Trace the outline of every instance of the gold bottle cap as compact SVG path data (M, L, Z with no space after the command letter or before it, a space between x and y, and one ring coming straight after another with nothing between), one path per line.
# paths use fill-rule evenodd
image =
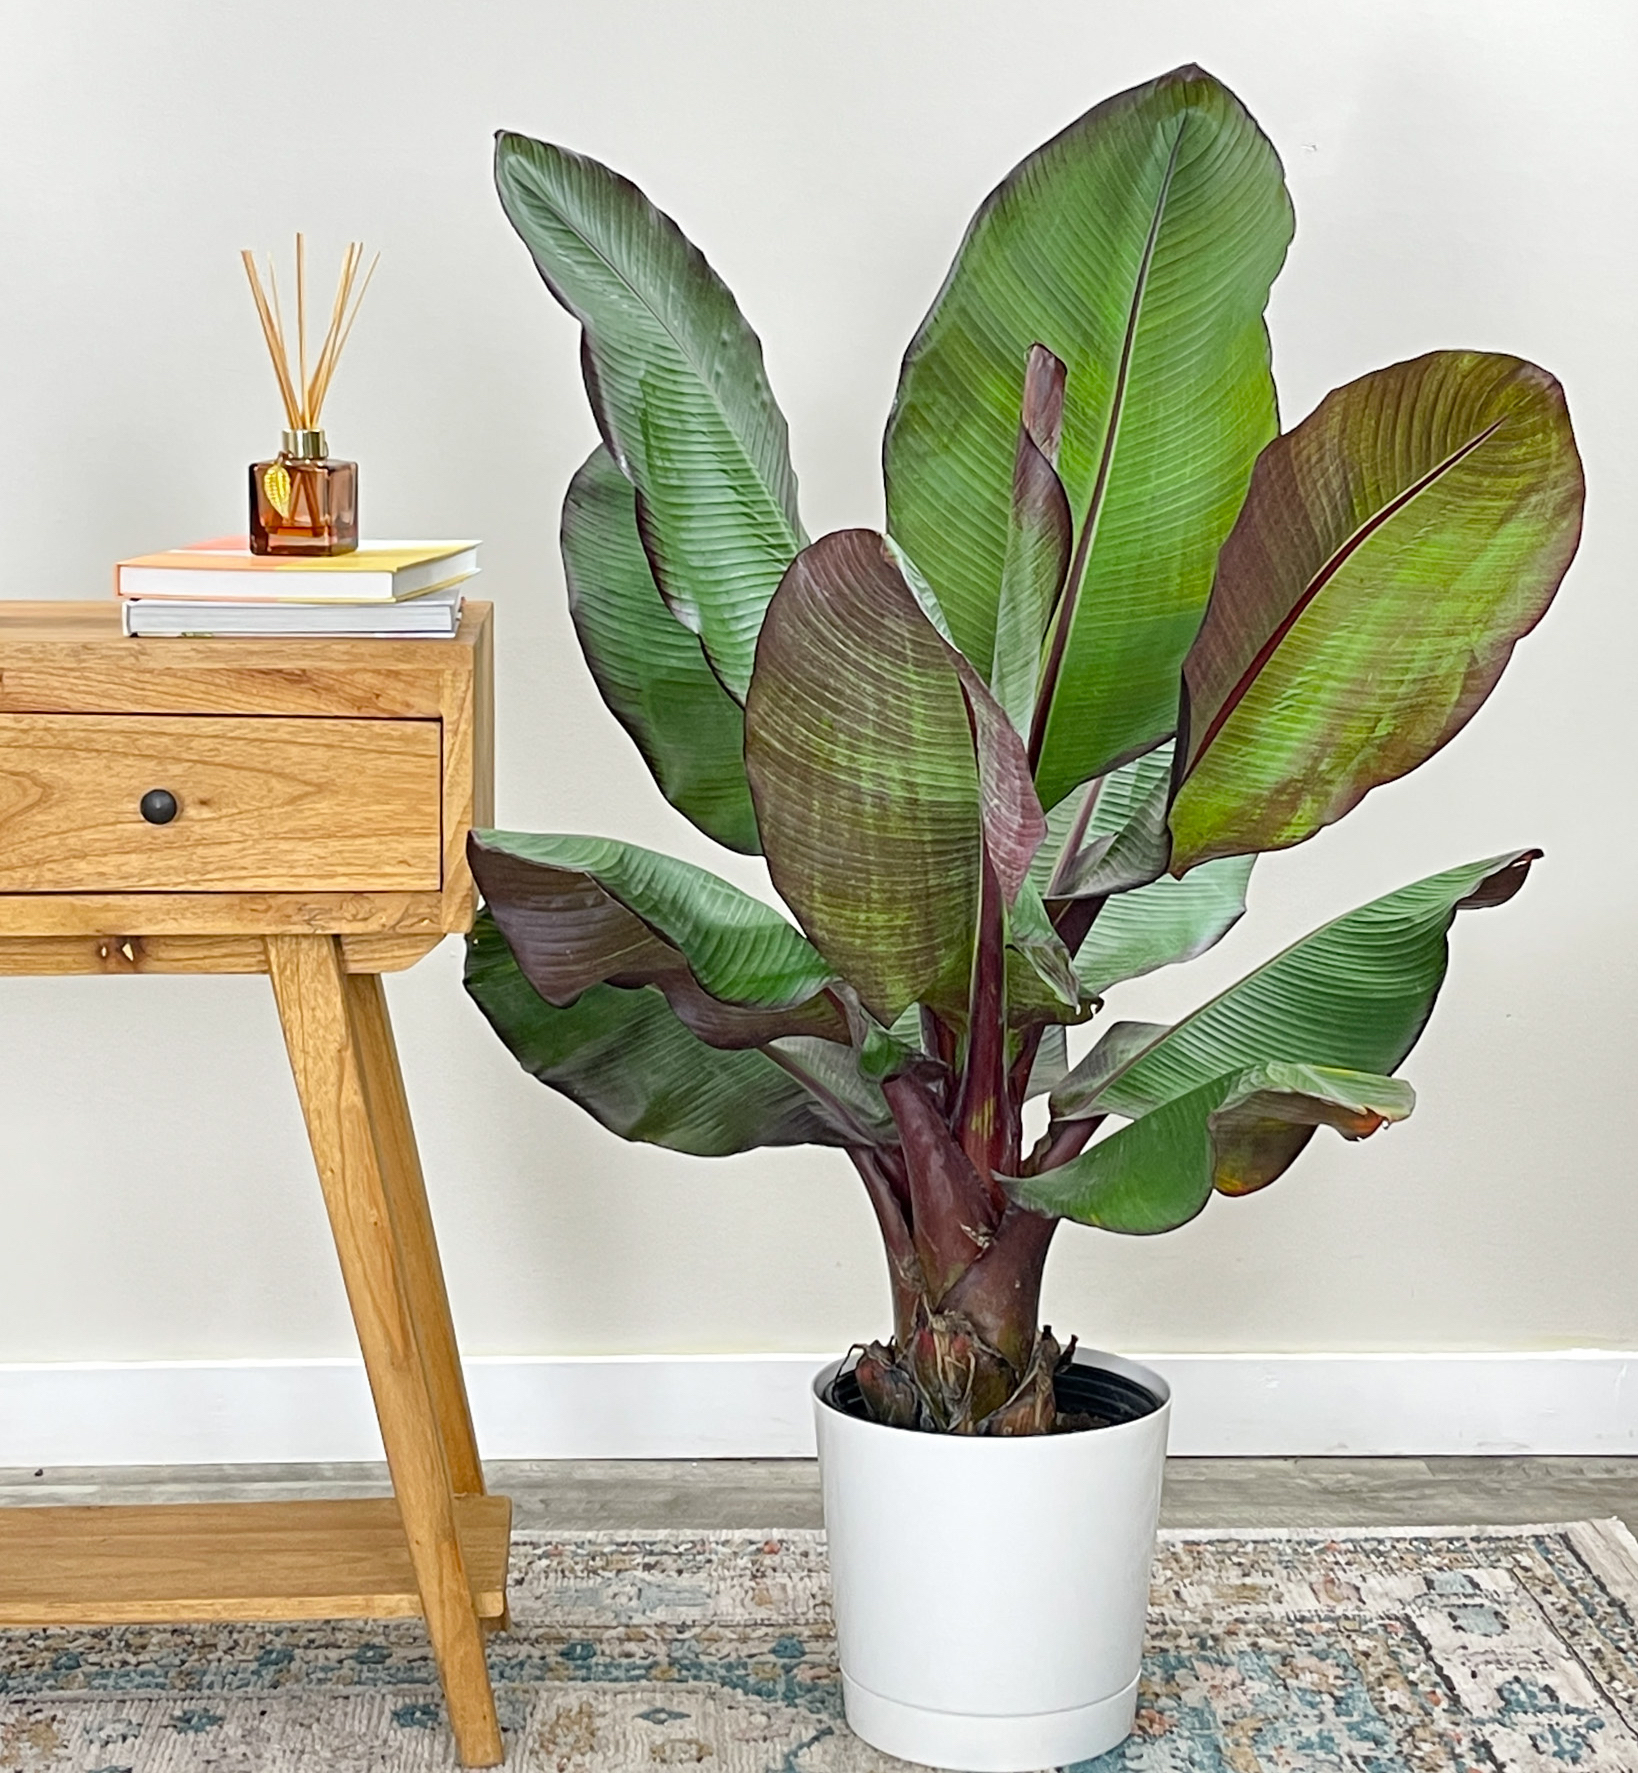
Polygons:
M282 432L281 452L290 457L306 460L321 460L327 456L327 441L324 431L319 429L287 429Z

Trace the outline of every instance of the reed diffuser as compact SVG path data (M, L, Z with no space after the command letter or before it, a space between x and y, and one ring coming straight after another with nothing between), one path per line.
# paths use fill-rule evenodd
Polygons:
M358 545L356 462L329 459L325 434L320 425L323 404L380 254L363 270L364 244L350 243L344 254L327 330L309 371L305 236L295 235L296 362L290 362L273 260L269 254L265 291L253 253L245 249L242 257L279 386L287 420L278 456L249 468L250 546L253 553L266 555L327 556L352 552Z

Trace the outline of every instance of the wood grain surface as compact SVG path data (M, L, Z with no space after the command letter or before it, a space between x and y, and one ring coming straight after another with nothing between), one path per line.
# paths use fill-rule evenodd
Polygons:
M0 1625L417 1616L422 1612L415 1574L396 1503L390 1498L0 1509ZM456 1523L476 1615L493 1620L502 1617L511 1507L505 1497L470 1496L456 1502Z
M263 935L92 935L0 936L0 977L175 974L266 974L269 968ZM444 937L437 931L427 934L341 935L343 969L350 974L376 974L404 970L426 956Z
M275 884L289 891L437 891L442 880L441 723L426 720L0 714L0 892L250 890ZM138 809L145 793L168 789L180 810L168 824L150 824Z
M383 1185L395 1233L400 1278L416 1333L426 1382L443 1446L449 1482L455 1494L482 1494L485 1486L434 1225L382 981L378 976L366 974L346 978L348 1006L378 1152Z
M118 604L110 598L94 602L0 601L0 711L330 715L378 718L437 717L446 703L442 679L471 675L490 623L490 604L468 600L459 630L451 640L306 638L132 639L121 634Z
M446 896L435 892L295 893L272 889L248 892L60 893L0 894L0 936L101 936L119 942L134 936L169 937L331 933L341 935L435 936L444 932L449 919Z
M376 1119L383 1054L365 1052L366 1041L334 938L277 936L268 938L270 974L422 1602L454 1730L465 1765L492 1766L502 1759L501 1738L459 1538L437 1388L430 1376L417 1312L428 1307L426 1280L406 1258L406 1242L413 1255L420 1230L397 1224L405 1178L388 1179L383 1143L402 1159L401 1140L384 1140Z
M467 828L493 820L492 611L486 602L469 601L453 640L261 639L134 640L122 636L113 598L94 603L0 601L0 720L76 716L105 722L120 716L209 720L222 753L209 766L219 772L242 753L227 746L236 721L329 720L363 728L353 742L367 753L385 747L390 791L360 808L368 771L319 819L320 794L298 802L312 813L314 848L287 833L287 852L261 840L235 848L257 816L238 804L205 844L200 810L184 838L188 809L170 826L134 829L136 800L159 780L88 779L66 759L28 758L0 732L0 937L88 937L120 946L140 938L320 932L383 939L383 966L409 965L409 942L470 928L478 897L463 854ZM409 762L368 730L410 723L435 732L440 749L432 782L417 772L414 810L394 798ZM236 773L235 784L264 798L308 772L270 757L261 790ZM57 950L46 970L122 971ZM78 858L54 841L85 828L94 840ZM98 750L98 734L87 728L68 742L81 760ZM182 970L177 949L166 955L131 970ZM128 792L112 811L113 835L98 823L116 786ZM0 971L20 971L23 957L13 949ZM222 970L243 970L233 946ZM142 761L176 764L175 750ZM364 957L356 942L347 956L350 968ZM165 872L188 851L189 869Z
M0 1509L0 1625L421 1614L426 1620L463 1764L495 1766L503 1752L483 1649L484 1631L505 1626L509 1502L486 1496L430 1214L380 977L470 925L477 898L464 853L468 826L492 818L492 708L489 606L470 603L454 641L132 641L121 636L115 604L0 604L0 976L265 971L274 990L397 1498L160 1508ZM168 789L181 810L158 826L141 817L141 798Z

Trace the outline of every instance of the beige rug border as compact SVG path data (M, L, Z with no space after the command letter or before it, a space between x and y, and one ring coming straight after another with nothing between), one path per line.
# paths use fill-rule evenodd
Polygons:
M1540 1523L1403 1526L1384 1525L1289 1528L1162 1528L1157 1535L1160 1544L1272 1542L1305 1542L1320 1546L1341 1541L1420 1539L1432 1542L1466 1538L1505 1540L1550 1533L1568 1538L1591 1572L1638 1617L1638 1539L1618 1517L1610 1516ZM513 1544L581 1543L589 1545L705 1543L743 1544L748 1540L794 1542L813 1550L824 1542L824 1528L671 1528L552 1530L532 1527L513 1530Z

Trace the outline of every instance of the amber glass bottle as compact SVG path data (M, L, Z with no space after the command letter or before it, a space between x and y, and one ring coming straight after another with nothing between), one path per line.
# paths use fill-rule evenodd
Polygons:
M328 458L322 430L284 430L280 452L273 460L251 464L249 471L250 547L254 554L315 557L345 554L357 549L357 464Z

